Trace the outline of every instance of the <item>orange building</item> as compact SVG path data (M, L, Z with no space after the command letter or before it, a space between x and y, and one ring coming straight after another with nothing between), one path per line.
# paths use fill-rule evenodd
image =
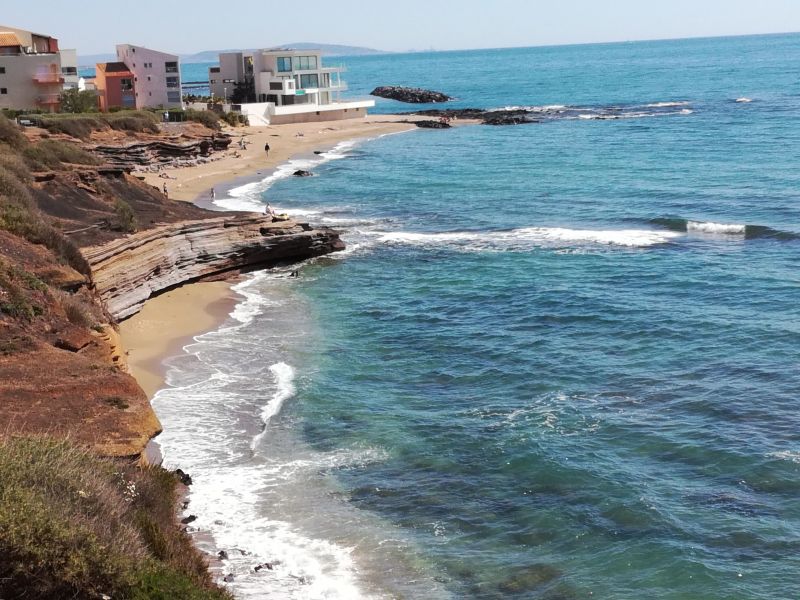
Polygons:
M131 109L136 108L136 95L134 75L123 62L112 62L110 63L97 63L96 68L95 86L98 94L98 101L100 110L105 112L112 108L122 108Z

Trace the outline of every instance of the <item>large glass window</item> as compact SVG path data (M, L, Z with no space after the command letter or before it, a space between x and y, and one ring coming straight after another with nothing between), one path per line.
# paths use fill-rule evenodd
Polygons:
M120 81L121 90L124 91L132 91L133 89L133 83L132 79L128 78L122 78Z
M319 88L319 80L317 74L313 74L309 75L300 75L300 88L304 89L311 88Z
M317 56L300 56L295 59L296 64L295 65L296 70L317 70Z
M292 69L292 61L291 57L278 57L277 61L278 67L278 72L290 72Z
M165 62L165 71L168 73L177 73L178 71L178 63L174 61L170 62Z
M179 78L177 77L166 77L166 84L167 88L175 88L179 87Z

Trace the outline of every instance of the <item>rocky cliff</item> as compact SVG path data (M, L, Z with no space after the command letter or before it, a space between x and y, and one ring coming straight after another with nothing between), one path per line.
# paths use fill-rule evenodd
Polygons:
M254 214L217 217L162 225L96 246L83 248L82 252L91 267L93 285L111 315L120 320L136 313L149 297L174 286L231 271L244 270L314 257L342 249L344 245L336 232L327 228L315 228L292 221L274 221L269 217Z

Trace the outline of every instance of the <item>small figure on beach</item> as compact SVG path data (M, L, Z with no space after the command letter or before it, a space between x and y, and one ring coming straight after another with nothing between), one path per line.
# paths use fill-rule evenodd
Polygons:
M169 111L165 111L163 114L163 119L164 123L168 123L169 121Z
M212 201L215 199L215 189L213 188L211 188L210 193L210 197Z
M239 144L240 149L245 150L246 150L246 142L244 137L243 135L240 139Z
M275 212L273 208L271 207L270 203L267 203L265 207L265 214L274 218L275 216Z
M163 192L166 198L167 196L168 198L168 190L166 182L163 185Z
M268 142L266 144L265 142L264 150L267 157L269 156L270 146Z

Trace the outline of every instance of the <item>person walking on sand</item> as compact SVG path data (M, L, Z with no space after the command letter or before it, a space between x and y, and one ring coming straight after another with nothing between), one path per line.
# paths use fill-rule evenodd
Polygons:
M269 156L270 146L268 142L266 144L265 142L264 150L267 157Z
M167 196L168 198L168 190L166 182L163 185L163 192L166 198Z
M215 189L213 188L211 188L210 193L210 197L212 201L215 200Z

